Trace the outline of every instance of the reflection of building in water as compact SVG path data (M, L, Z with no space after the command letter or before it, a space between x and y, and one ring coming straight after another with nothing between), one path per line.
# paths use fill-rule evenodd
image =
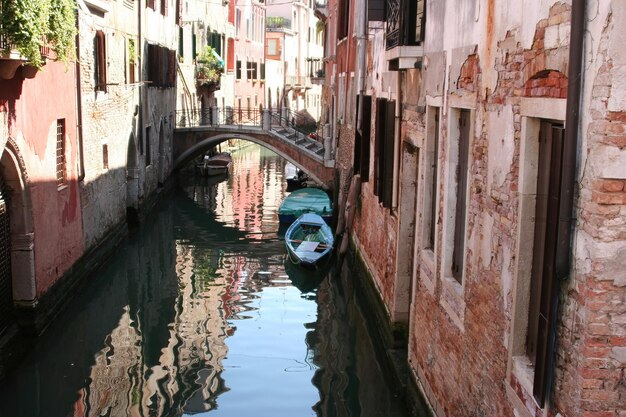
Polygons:
M367 316L366 311L359 302L355 288L348 277L350 273L345 264L339 279L322 281L317 293L318 309L318 320L312 327L316 329L306 335L307 344L313 351L313 363L319 367L311 381L320 391L320 401L313 407L318 416L337 416L358 415L362 417L384 416L395 417L407 415L401 401L389 390L380 390L381 385L393 386L393 382L384 380L384 374L377 356L368 324L374 322L373 317Z
M257 145L253 145L244 148L232 154L234 159L232 173L227 185L221 182L218 186L218 193L215 213L219 219L247 231L250 238L255 239L261 239L264 233L275 233L276 225L270 220L276 217L277 206L283 198L282 158L270 151ZM226 185L231 189L225 189Z
M215 407L215 398L226 389L220 374L222 370L222 361L227 353L225 338L233 332L228 323L227 310L222 308L223 301L235 298L228 293L237 291L238 285L233 285L232 274L220 269L219 260L214 274L204 274L215 260L211 258L210 252L199 258L194 258L193 249L186 246L177 246L176 273L179 281L177 297L172 306L162 306L176 309L172 323L162 323L166 329L146 329L141 321L133 321L127 307L118 325L105 340L105 347L95 355L95 363L91 370L89 385L81 390L74 411L74 416L98 416L102 415L123 416L180 415L183 411L191 413L207 411ZM168 332L164 345L146 346L150 337L147 331ZM151 361L146 360L148 351L158 351L158 359Z

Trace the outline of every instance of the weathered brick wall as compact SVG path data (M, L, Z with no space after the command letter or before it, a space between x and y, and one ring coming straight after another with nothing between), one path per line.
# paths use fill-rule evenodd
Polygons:
M136 30L135 13L118 4L115 21L107 21L104 25L81 14L80 52L82 99L82 122L85 174L81 192L81 201L84 218L84 238L87 249L96 244L114 227L125 220L127 206L139 205L149 197L166 178L171 169L171 140L173 135L176 98L175 88L152 87L147 83L133 83L128 71L128 41L133 39L138 55L138 63L142 63L143 68L136 68L135 79L146 80L148 76L148 63L147 42L143 42L143 50L139 45ZM97 30L104 31L106 42L106 92L96 91L94 40ZM160 34L161 38L150 42L163 44L171 38L174 28ZM147 24L155 25L162 16L150 13ZM150 146L146 144L146 128L150 129ZM128 202L129 195L137 201ZM150 149L149 164L146 153Z
M138 102L138 85L126 85L125 71L126 39L118 33L106 28L90 25L86 21L81 24L80 41L80 58L82 97L82 124L85 178L82 184L81 197L83 215L85 247L89 248L94 245L115 225L124 219L126 212L126 158L129 136L138 128L134 126L134 107ZM94 39L97 30L104 30L106 39L107 83L107 93L96 91ZM108 151L108 167L105 167L103 148L106 144Z
M497 85L494 91L485 90L480 74L489 62L482 62L480 54L469 54L457 74L449 75L455 82L455 95L470 100L476 92L487 92L484 96L477 94L471 145L465 275L459 308L464 314L461 326L451 318L449 310L441 306L447 290L440 281L441 259L436 257L434 270L421 269L416 294L412 307L409 359L415 373L423 383L427 395L439 415L513 415L513 407L533 415L542 415L527 389L510 370L514 300L515 255L519 244L519 191L522 138L522 98L566 98L570 5L556 2L546 18L538 20L532 48L523 48L514 30L497 43L495 66ZM580 172L583 177L579 203L582 209L578 224L585 237L579 236L576 251L578 268L561 295L564 302L560 318L555 408L552 412L570 416L585 415L622 416L624 405L624 321L623 317L624 281L619 272L624 265L624 172L602 177L581 165ZM582 110L593 118L587 147L599 166L609 161L614 168L623 155L626 116L617 108L606 110L611 100L611 78L622 73L608 62L600 68L590 109ZM446 146L449 130L449 115L441 119L439 168L445 170ZM444 189L439 186L437 254L443 253L441 222ZM424 146L412 128L403 129L404 140L413 137L418 146ZM496 127L505 123L510 130L502 140ZM404 110L403 123L408 126L411 113ZM434 291L425 285L425 281L435 281ZM417 126L424 123L416 116Z
M581 165L578 216L578 227L575 240L576 256L573 275L563 295L563 312L559 338L556 406L564 415L592 417L626 417L626 272L626 104L623 87L626 59L623 49L623 36L620 24L626 16L623 7L613 7L606 16L601 14L602 33L594 33L599 42L596 58L587 68L581 113L583 117L581 143Z

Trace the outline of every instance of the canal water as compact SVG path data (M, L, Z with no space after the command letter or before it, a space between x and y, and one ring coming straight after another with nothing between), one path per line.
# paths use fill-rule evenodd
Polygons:
M233 152L233 173L227 177L206 179L181 174L178 187L164 198L140 229L125 240L103 270L90 277L75 298L40 338L34 341L15 368L0 381L0 417L109 416L232 416L236 417L365 416L403 417L407 415L398 396L393 392L377 358L358 300L352 290L344 289L334 267L313 273L301 271L288 262L277 219L277 210L286 193L285 160L263 148L251 144Z

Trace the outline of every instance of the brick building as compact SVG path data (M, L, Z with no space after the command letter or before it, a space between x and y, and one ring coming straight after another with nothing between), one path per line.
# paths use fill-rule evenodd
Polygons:
M626 155L624 148L624 53L619 47L625 37L618 28L625 19L626 8L621 1L599 2L592 7L583 1L505 2L388 0L384 2L329 2L327 34L335 12L338 36L327 38L336 52L337 77L327 107L336 108L332 138L338 145L335 165L340 176L340 202L347 201L340 212L339 232L349 232L353 258L368 272L389 323L388 343L408 347L407 359L413 378L438 416L542 416L622 416L626 414L626 374L624 250ZM367 35L367 60L359 61L359 34ZM355 88L352 79L366 69L365 81Z

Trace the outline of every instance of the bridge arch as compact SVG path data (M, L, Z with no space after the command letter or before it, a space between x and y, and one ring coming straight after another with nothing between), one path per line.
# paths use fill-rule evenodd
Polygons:
M190 146L177 157L173 165L173 172L178 170L195 158L201 155L213 147L229 139L238 139L247 140L262 146L276 153L307 173L311 179L322 185L328 185L323 179L319 177L307 167L297 161L288 154L276 147L270 144L265 141L254 136L240 133L224 133L207 137L203 139L199 139L195 144Z

